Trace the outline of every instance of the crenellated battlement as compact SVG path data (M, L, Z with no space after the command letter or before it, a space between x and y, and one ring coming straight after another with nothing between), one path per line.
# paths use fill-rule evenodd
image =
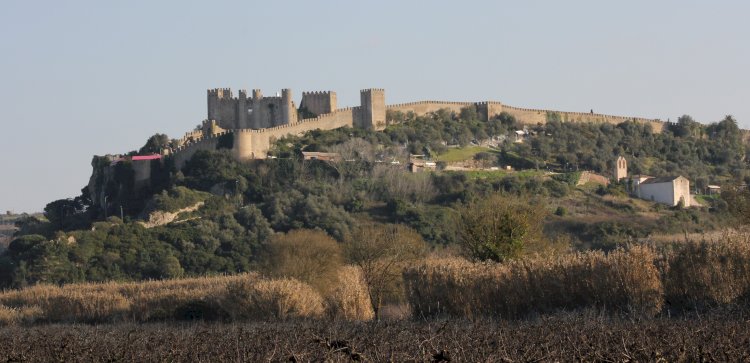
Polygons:
M216 89L211 89L207 90L207 94L209 98L214 97L220 99L232 99L233 97L232 92L230 88L214 88Z
M328 91L303 91L302 94L304 96L323 95L331 95L329 94L334 93L336 92Z

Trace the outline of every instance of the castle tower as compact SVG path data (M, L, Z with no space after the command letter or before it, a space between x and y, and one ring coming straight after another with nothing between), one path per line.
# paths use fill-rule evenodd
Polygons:
M384 129L386 125L386 112L384 90L382 89L366 89L360 91L361 99L361 104L358 119L354 121L355 126L367 129L371 129L380 131Z
M317 91L315 92L303 92L300 107L301 109L305 109L308 113L312 113L316 116L333 112L337 109L337 97L335 92L331 91Z
M296 123L297 121L296 109L295 109L292 98L292 93L291 89L285 89L287 88L281 90L281 124L289 124Z
M627 177L627 162L625 158L622 156L620 156L616 159L613 171L613 177L615 181L619 181Z
M207 92L207 120L217 120L220 126L227 129L231 129L236 127L237 119L237 99L233 99L232 92L229 88L219 88L215 89L209 89Z
M223 96L223 89L207 89L207 120L216 120L219 116L219 98Z
M239 90L238 102L237 107L237 116L236 114L237 123L236 128L241 129L248 128L249 126L248 115L247 90Z

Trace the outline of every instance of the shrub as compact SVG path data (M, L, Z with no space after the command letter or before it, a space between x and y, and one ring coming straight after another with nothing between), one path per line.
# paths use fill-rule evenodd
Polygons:
M468 257L475 260L484 260L503 261L519 257L526 251L533 249L534 245L539 245L545 243L542 231L543 220L547 212L543 206L536 204L530 204L529 201L513 197L507 197L495 194L488 198L467 204L460 212L461 218L459 229L461 242Z
M276 234L264 248L261 259L261 271L273 278L293 278L309 284L321 293L325 293L334 286L338 278L338 272L342 265L342 253L339 244L324 232L317 230L294 230L284 234Z
M532 258L503 263L473 263L460 259L431 259L405 270L404 275L409 300L415 317L442 315L475 318L486 316L509 318L518 318L534 313L544 313L562 309L576 309L597 308L605 310L653 315L659 312L662 305L662 286L659 273L654 264L655 254L650 248L633 246L628 250L621 249L605 255L601 252L591 252L544 258Z

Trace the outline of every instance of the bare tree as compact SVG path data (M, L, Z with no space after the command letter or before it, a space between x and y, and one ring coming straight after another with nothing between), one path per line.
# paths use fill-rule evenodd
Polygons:
M423 257L426 252L426 245L421 236L415 231L405 226L388 224L390 225L371 225L363 227L354 233L350 241L346 245L345 250L348 261L361 269L376 318L380 318L380 309L385 299L403 295L402 269L407 264Z

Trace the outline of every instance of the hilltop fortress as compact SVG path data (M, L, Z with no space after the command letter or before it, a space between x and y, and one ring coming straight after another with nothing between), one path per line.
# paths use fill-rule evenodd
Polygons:
M566 112L538 109L519 108L492 101L479 102L423 101L399 104L386 105L384 89L367 89L360 91L360 106L338 108L336 92L331 91L303 92L299 108L295 105L291 89L283 89L277 96L265 97L260 90L253 90L251 96L244 90L240 90L236 98L229 88L207 90L207 118L198 129L189 132L179 140L174 148L162 151L164 155L173 157L177 168L181 168L197 150L214 150L221 147L230 149L237 160L265 158L273 141L287 135L295 135L317 129L328 130L346 126L382 131L391 121L388 116L393 112L413 113L418 116L442 109L459 112L462 107L474 106L482 118L488 120L506 111L523 124L533 125L545 123L549 114L556 112L564 122L600 122L617 124L629 120L651 124L655 132L661 132L665 123L657 119L651 119L576 112Z

